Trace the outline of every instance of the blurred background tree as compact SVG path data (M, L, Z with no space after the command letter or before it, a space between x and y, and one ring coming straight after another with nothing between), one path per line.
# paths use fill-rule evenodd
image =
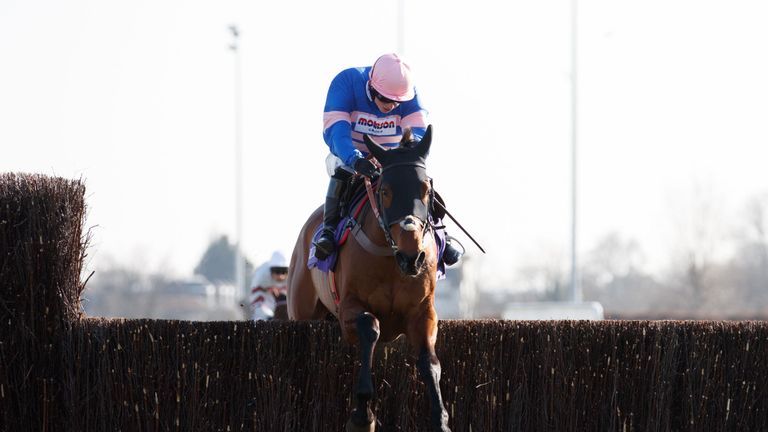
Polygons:
M194 274L202 276L214 283L234 283L234 267L236 252L235 244L230 243L227 235L223 235L212 240L194 270ZM252 262L246 258L246 263L245 267L246 275L245 280L247 285L250 283L250 276L253 272L254 266Z

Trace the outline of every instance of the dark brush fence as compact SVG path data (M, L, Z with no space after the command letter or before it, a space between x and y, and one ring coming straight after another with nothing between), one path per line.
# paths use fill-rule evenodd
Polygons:
M690 431L765 430L768 425L766 383L768 379L768 329L764 323L749 322L495 321L441 321L437 348L442 365L442 388L454 431ZM85 319L78 323L73 337L75 400L73 430L178 430L341 431L350 406L355 352L342 344L338 325L332 322L293 323L197 322ZM382 431L426 431L428 406L405 343L400 341L377 348L375 371L378 399L376 410Z
M352 400L356 351L341 342L338 324L326 321L305 323L197 322L82 318L78 315L81 286L83 191L81 183L35 176L0 176L0 239L2 247L0 313L0 430L93 431L342 431ZM605 321L442 321L437 346L443 369L441 385L454 431L768 431L768 326L763 322ZM374 371L378 398L375 406L381 431L427 431L428 401L403 340L377 347Z
M81 235L85 212L84 187L81 182L35 175L13 174L1 174L0 182L0 429L9 431L24 430L56 430L70 416L68 392L72 384L69 380L68 326L78 318L80 282L85 240Z

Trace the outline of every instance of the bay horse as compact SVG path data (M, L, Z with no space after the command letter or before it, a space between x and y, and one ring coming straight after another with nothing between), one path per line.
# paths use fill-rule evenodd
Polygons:
M322 205L311 215L301 230L291 258L288 285L288 312L291 320L324 319L330 311L338 320L344 341L359 347L360 363L359 373L354 388L355 406L346 425L346 431L375 431L375 417L371 409L371 401L375 393L371 368L375 346L378 341L389 342L404 334L417 360L416 365L421 379L428 391L430 402L430 421L434 431L449 432L447 411L444 406L439 385L441 367L435 352L438 319L434 307L434 296L437 278L438 250L432 224L429 218L429 210L435 195L425 165L431 144L432 130L430 125L420 142L410 145L404 139L397 148L386 150L366 135L364 141L370 153L382 167L374 197L378 210L366 211L358 222L367 241L351 235L339 253L334 269L328 274L307 266L313 234L322 221L323 211Z

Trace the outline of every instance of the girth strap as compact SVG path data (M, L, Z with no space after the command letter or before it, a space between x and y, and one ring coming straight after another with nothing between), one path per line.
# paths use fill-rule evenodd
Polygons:
M388 246L381 246L374 243L368 238L362 229L362 224L356 223L352 229L352 233L357 243L361 245L365 250L373 255L382 256L393 256L393 249Z

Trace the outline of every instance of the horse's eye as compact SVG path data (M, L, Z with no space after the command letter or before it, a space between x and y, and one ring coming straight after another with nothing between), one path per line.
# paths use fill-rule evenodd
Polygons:
M389 208L391 205L392 199L389 188L382 188L380 192L380 196L381 202L383 208Z

